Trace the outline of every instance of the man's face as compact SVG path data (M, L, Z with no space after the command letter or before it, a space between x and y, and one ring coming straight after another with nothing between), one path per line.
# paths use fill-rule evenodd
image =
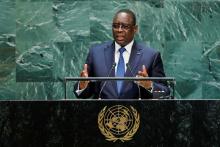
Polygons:
M133 24L133 20L131 15L123 12L121 12L114 17L112 27L112 31L114 39L119 45L124 46L125 46L133 40L134 36L137 31L137 26Z

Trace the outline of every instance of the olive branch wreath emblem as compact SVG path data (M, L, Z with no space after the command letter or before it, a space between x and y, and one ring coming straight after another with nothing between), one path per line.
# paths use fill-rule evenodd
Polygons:
M118 140L119 140L123 142L127 141L132 140L133 135L136 133L139 127L140 123L140 117L136 109L134 109L131 105L130 107L134 116L134 124L130 131L127 132L124 136L120 137L118 137L113 134L104 127L103 123L106 110L107 106L105 106L100 112L98 115L98 126L101 132L106 138L107 141L111 141L116 142Z

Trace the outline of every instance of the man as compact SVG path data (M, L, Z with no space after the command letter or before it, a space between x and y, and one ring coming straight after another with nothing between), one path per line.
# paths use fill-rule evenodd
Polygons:
M133 12L127 9L123 9L116 13L113 19L112 30L114 41L112 41L95 46L90 49L84 68L80 75L82 77L136 77L134 76L143 77L164 77L165 75L163 68L162 60L159 52L157 52L154 50L134 41L134 34L138 31L138 27L136 24L136 18ZM167 96L169 93L169 89L166 85L166 83L160 82L155 82L148 80L142 81L107 81L97 82L81 81L75 85L74 89L75 95L79 98L88 98L92 96L95 98L110 99L136 99L140 97L143 98L156 98L155 91L163 91Z

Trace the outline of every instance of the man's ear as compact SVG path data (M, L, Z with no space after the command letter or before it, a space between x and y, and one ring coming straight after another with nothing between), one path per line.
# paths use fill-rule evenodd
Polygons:
M134 28L134 32L137 33L138 31L138 25L135 25Z

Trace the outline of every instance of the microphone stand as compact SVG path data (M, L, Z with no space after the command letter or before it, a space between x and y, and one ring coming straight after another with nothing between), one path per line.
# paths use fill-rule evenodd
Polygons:
M100 90L99 94L98 99L101 100L101 94L107 82L106 79L103 85ZM115 67L116 66L116 62L115 64L114 62L109 72L108 73L107 77L109 77L112 71Z

